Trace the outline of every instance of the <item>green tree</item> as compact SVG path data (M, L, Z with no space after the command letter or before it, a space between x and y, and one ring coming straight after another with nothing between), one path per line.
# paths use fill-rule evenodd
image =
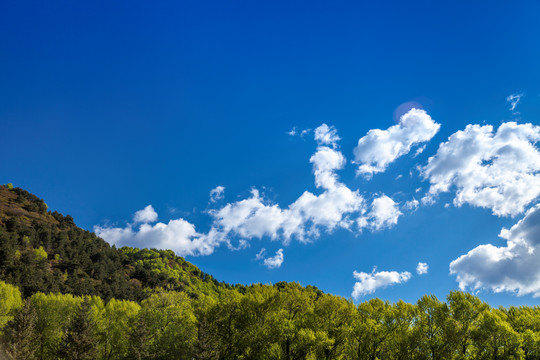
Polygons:
M507 360L522 359L524 355L522 347L522 338L511 326L508 322L508 318L504 311L497 309L485 310L481 315L478 326L473 333L473 339L475 348L474 358L480 360Z
M197 319L197 338L194 346L193 357L196 360L217 360L219 357L219 352L218 339L216 335L216 331L214 329L214 325L209 317L209 313L212 308L216 306L217 300L216 296L210 296L201 294L193 304L194 313Z
M36 359L37 342L36 339L36 329L37 315L30 301L27 299L22 307L15 314L14 318L9 321L5 327L2 342L4 345L9 359L18 360L32 360Z
M524 306L520 307L511 306L507 310L503 310L507 316L507 320L514 330L520 334L523 340L522 347L526 359L540 359L540 307L528 307Z
M357 315L357 310L352 301L348 301L344 298L328 294L324 294L317 299L314 306L313 317L313 328L324 332L327 336L328 340L319 344L320 351L317 355L317 358L326 359L340 359L351 353L351 340L353 333L353 327L354 321Z
M89 297L85 297L83 301L77 309L75 315L71 320L66 330L59 352L60 358L68 360L93 360L97 358L98 352L98 344L95 333L96 327L95 321L92 315L92 311Z
M289 283L280 288L278 302L279 306L271 326L276 330L276 338L281 348L281 358L286 360L295 359L301 359L314 355L315 350L317 344L325 344L328 340L326 335L321 332L314 331L311 327L312 323L310 322L314 308L314 301L317 295L315 292L304 289L297 283Z
M426 355L430 359L436 360L449 359L453 351L452 344L449 338L449 310L447 304L441 302L433 295L426 295L417 301L417 318L415 326L415 335L419 341L418 348L423 359Z
M197 335L196 319L188 296L184 293L171 291L168 292L162 291L153 294L142 302L140 313L143 324L149 331L145 334L140 334L147 337L141 340L147 342L149 351L157 359L183 359L188 358L192 351Z
M217 303L208 310L207 314L207 318L212 325L213 330L218 340L219 348L219 353L220 359L238 359L245 351L245 345L242 340L241 310L241 299L244 296L235 290L226 291L221 294Z
M101 358L105 360L122 359L127 356L129 348L129 335L133 330L132 326L140 310L140 305L131 301L121 300L117 300L113 298L100 310L96 317L97 334L101 348Z
M357 310L357 317L354 326L354 335L356 342L356 359L374 360L388 352L389 344L397 325L394 321L393 308L389 302L376 298L359 304Z
M30 299L32 306L35 310L37 315L36 326L36 354L39 359L56 359L58 352L61 348L64 335L64 331L69 325L74 314L76 314L79 306L82 301L82 298L67 294L50 294L36 293Z
M413 359L415 356L418 345L419 342L415 333L415 325L417 321L417 307L413 304L406 303L400 300L393 306L393 310L391 322L393 323L394 329L393 333L389 341L388 348L388 359L404 360Z
M18 309L22 306L22 300L21 293L18 288L12 285L6 283L0 280L0 335L2 330L6 323L12 319L15 312Z
M480 315L485 311L489 310L489 305L482 302L479 298L467 293L459 291L453 291L447 296L447 300L450 313L450 326L449 331L451 338L448 340L452 342L456 351L454 355L454 359L466 359L471 357L472 351L472 335L479 325Z

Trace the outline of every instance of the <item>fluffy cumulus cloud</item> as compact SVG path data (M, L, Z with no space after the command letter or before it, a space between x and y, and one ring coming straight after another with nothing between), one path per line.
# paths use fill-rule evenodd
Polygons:
M135 223L151 223L157 221L158 217L158 215L155 211L152 205L148 205L143 209L138 211L134 214L134 218L133 218Z
M349 228L353 223L351 216L363 210L364 200L358 191L353 191L339 181L336 171L342 169L347 162L341 152L327 146L319 146L310 161L313 165L316 186L323 191L317 195L306 191L294 202L286 208L282 208L278 205L267 202L257 189L253 189L249 198L225 205L223 208L210 212L214 219L214 226L221 232L247 239L267 236L271 239L280 239L286 244L294 237L300 241L305 242L319 235L321 230L332 231L338 227Z
M454 201L455 206L466 204L490 209L495 215L501 216L516 215L523 212L527 206L540 195L540 154L535 144L540 138L540 127L530 124L518 124L514 122L503 123L495 132L492 126L468 125L463 131L459 131L450 136L447 142L441 144L437 152L421 170L423 177L430 181L430 190L422 202L430 203L437 194L450 191L451 187L456 189L456 195Z
M360 217L358 220L358 224L360 228L364 227L368 227L374 230L380 230L385 228L389 228L397 224L399 218L402 214L396 202L389 197L383 194L372 201L371 208L369 212L365 215Z
M217 186L217 187L211 190L209 195L210 197L210 202L213 203L218 201L224 198L224 195L225 187L221 186Z
M207 255L212 253L217 243L217 238L211 234L200 234L195 230L195 226L183 219L176 219L168 222L167 224L159 222L153 225L148 223L144 223L137 226L137 224L129 224L124 227L105 227L95 226L94 230L96 234L109 242L118 246L130 246L144 248L171 249L181 256L192 255Z
M392 126L386 130L374 129L370 130L365 136L359 139L357 147L354 149L355 163L359 164L357 173L368 178L374 174L385 171L388 165L400 157L410 152L411 148L416 145L429 141L438 132L440 125L432 120L432 118L423 110L413 108L401 117L398 124Z
M282 264L284 260L284 258L283 249L279 249L275 254L273 257L269 257L265 259L264 258L263 264L270 269L272 269L279 268Z
M423 262L419 262L417 265L416 269L416 273L419 275L423 275L428 273L429 268L428 264Z
M358 280L354 285L352 295L353 299L358 299L363 296L373 293L378 289L387 287L393 285L407 282L412 276L410 272L384 271L377 272L375 267L371 273L353 271L353 276Z
M455 260L450 265L450 273L456 275L461 289L489 289L495 292L512 292L521 295L532 294L536 297L540 297L540 203L529 210L522 220L509 229L503 229L499 236L506 241L506 246L495 246L491 244L481 245Z
M285 207L267 200L259 190L252 189L249 197L236 201L208 211L211 218L210 230L204 233L196 231L195 226L184 219L177 219L164 223L150 224L157 221L157 215L151 206L137 212L136 221L123 227L95 227L96 233L107 241L122 246L170 248L180 255L206 255L212 253L217 246L224 243L231 249L239 249L247 247L251 239L265 237L287 244L293 239L303 242L310 242L324 232L330 233L337 229L346 229L352 231L360 231L364 228L378 230L395 225L401 213L396 203L386 195L377 196L368 208L363 197L358 190L352 190L340 181L337 172L345 167L347 161L338 146L339 137L335 128L323 124L314 131L314 137L318 144L315 152L309 160L312 165L315 185L318 192L305 191L293 202ZM224 187L218 186L210 192L210 202L214 203L223 196ZM279 252L268 260L267 266L273 266L283 260L283 253Z

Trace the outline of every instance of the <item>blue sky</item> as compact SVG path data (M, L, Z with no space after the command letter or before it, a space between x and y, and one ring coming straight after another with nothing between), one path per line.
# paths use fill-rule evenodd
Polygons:
M358 301L376 296L391 300L414 301L429 292L442 298L460 285L494 305L537 304L540 278L535 251L539 233L534 226L540 185L538 146L540 95L539 2L338 2L165 2L158 4L131 1L79 3L4 2L0 7L0 183L11 182L44 198L51 208L73 216L80 227L97 231L117 245L168 246L220 280L235 283L294 281L347 297L354 295ZM429 265L426 275L415 272L419 261Z

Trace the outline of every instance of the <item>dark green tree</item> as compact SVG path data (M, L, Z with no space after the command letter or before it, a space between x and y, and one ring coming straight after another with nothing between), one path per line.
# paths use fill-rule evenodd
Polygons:
M20 360L30 360L37 359L36 354L37 341L36 340L36 325L37 315L30 301L28 300L24 302L23 307L17 311L13 319L9 321L4 329L3 337L2 341L9 359Z
M133 321L134 324L132 328L133 329L129 337L129 344L128 355L126 356L126 360L144 360L152 358L150 348L150 342L153 335L150 330L148 324L148 320L145 313L139 312L138 316L135 321Z
M60 348L59 354L62 359L71 360L92 360L97 358L98 354L98 345L95 334L95 323L91 313L91 306L88 298L86 296L69 324Z

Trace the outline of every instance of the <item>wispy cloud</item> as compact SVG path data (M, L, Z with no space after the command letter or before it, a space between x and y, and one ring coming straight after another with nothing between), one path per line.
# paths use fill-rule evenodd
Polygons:
M410 211L414 211L417 210L420 204L418 200L414 199L407 201L404 206L405 209Z
M256 254L255 259L256 260L260 260L264 258L266 254L266 250L265 248L261 248L261 250Z
M282 263L283 263L284 259L283 249L280 248L275 254L273 257L269 257L265 259L264 260L263 262L266 267L270 269L273 269L281 267Z
M291 130L286 133L290 136L294 136L297 135L297 128L295 125Z
M514 114L518 114L520 113L516 111L516 108L520 101L525 95L524 93L516 93L509 95L506 99L510 104L510 112L511 110Z
M224 198L224 194L225 188L224 186L217 186L217 187L211 190L209 195L211 204L212 203L214 203Z
M323 123L322 125L315 129L315 134L314 138L318 143L320 145L329 145L335 147L340 138L337 134L337 130L333 126L329 126Z
M287 135L292 136L298 136L302 138L307 135L311 132L311 129L304 129L300 130L297 126L294 126L290 131L286 132Z

